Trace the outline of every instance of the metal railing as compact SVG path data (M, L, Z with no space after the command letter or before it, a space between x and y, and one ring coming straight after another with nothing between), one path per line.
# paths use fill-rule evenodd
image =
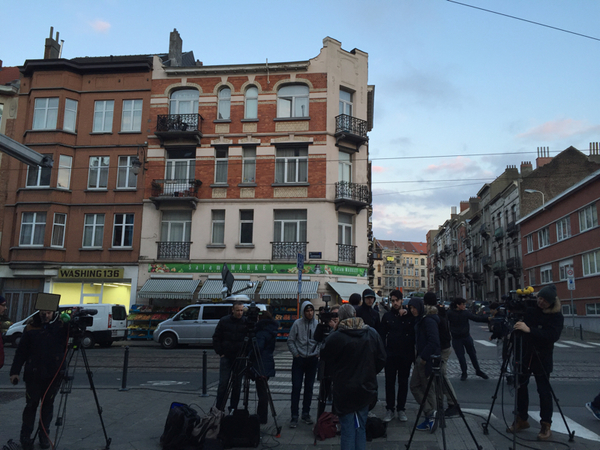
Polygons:
M497 241L501 240L504 236L504 229L501 227L499 227L495 229L494 236L495 240Z
M197 194L199 186L202 184L200 180L192 179L176 179L172 180L161 179L157 180L153 180L152 184L154 197L162 196L181 197L195 197Z
M170 114L168 115L157 115L157 124L156 131L161 132L202 132L202 123L203 119L200 114Z
M362 138L367 139L367 121L345 114L340 115L336 116L336 133L344 133L346 132L358 136Z
M157 259L161 260L165 259L169 260L174 259L179 259L190 260L190 250L191 242L158 242L158 248Z
M367 185L364 185L345 181L335 182L336 194L336 200L340 199L344 199L359 202L366 204L370 204L370 193Z
M341 262L351 263L355 264L355 252L356 246L343 244L338 244L338 261Z
M298 253L306 254L307 242L272 242L272 260L296 260Z
M482 258L482 265L488 267L490 267L492 263L492 260L490 255L484 255Z

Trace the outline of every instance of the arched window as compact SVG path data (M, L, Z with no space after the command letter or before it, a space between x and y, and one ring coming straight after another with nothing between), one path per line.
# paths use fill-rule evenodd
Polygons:
M178 90L173 92L170 97L169 108L169 114L198 114L198 108L199 92L195 89L185 89L183 90Z
M230 118L231 95L231 91L229 87L224 87L219 90L218 97L218 120L229 120Z
M308 86L301 84L295 85L287 85L278 90L277 111L277 118L300 117L308 117L309 113L309 90Z
M258 90L256 86L251 86L246 90L245 97L245 119L257 119L258 94Z

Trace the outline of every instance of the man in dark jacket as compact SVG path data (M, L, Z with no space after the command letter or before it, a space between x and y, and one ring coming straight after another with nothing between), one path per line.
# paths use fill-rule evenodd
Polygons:
M407 418L405 410L411 366L415 358L414 316L402 307L403 296L401 291L395 290L390 293L389 298L391 302L391 310L384 314L381 324L381 336L384 342L387 356L385 368L386 403L386 414L384 421L389 422L395 417L395 408L397 408L398 418L401 422L407 422ZM396 378L398 382L398 390L397 399L395 390Z
M380 336L373 328L366 326L361 318L355 316L355 310L352 305L344 304L338 312L340 321L337 329L326 339L321 355L332 372L333 386L333 403L334 411L339 417L341 428L341 440L340 447L345 450L365 449L366 444L366 433L365 428L369 407L377 401L377 375L384 367L386 358L384 346Z
M409 310L416 319L415 329L416 349L416 359L410 382L410 388L413 395L419 404L423 404L423 410L425 414L425 420L415 428L420 431L434 431L436 427L435 406L435 391L433 383L426 397L425 393L428 383L428 378L432 373L433 365L432 356L440 355L439 326L439 318L435 309L429 306L424 305L423 299L414 296L409 302Z
M4 344L1 335L0 336L0 368L2 368L4 364ZM4 314L6 310L6 299L2 296L0 296L0 316L1 318Z
M453 303L453 307L449 310L447 315L452 337L452 345L458 358L462 373L461 377L461 381L465 381L468 377L467 370L467 364L465 356L465 349L468 354L477 376L487 380L489 377L481 369L478 362L473 340L470 334L470 329L469 320L477 322L488 322L488 317L480 317L475 315L466 309L466 301L462 298L457 298Z
M274 353L279 326L279 322L273 320L272 315L267 311L261 311L259 315L259 320L255 326L256 345L260 355L254 355L255 368L257 377L255 382L258 399L257 411L261 424L266 424L268 420L268 379L276 374L275 370ZM256 356L260 357L260 362L256 360Z
M34 430L37 408L42 398L41 417L39 429L39 440L41 448L45 449L50 448L51 444L49 437L55 396L58 392L62 378L62 365L67 346L68 328L57 319L53 320L54 312L50 311L39 311L28 324L16 351L10 371L10 379L13 384L18 384L21 368L25 365L23 378L26 384L26 405L22 415L23 420L20 435L21 447L26 450L33 449L34 437L30 438Z
M362 295L362 299L363 303L358 307L356 309L356 317L362 318L365 324L373 328L379 332L380 322L380 317L379 312L373 309L373 305L375 301L375 292L371 289L365 289Z
M229 410L237 409L240 397L241 383L241 376L237 376L234 366L236 365L236 360L242 350L247 331L246 317L243 316L244 310L243 302L234 302L232 306L232 313L221 318L212 337L214 350L220 357L219 384L217 394L216 405L220 410L224 410L226 405L226 397L229 380L234 373Z
M558 298L555 285L551 284L541 289L537 297L537 307L527 313L522 321L517 322L514 326L514 330L521 332L523 341L522 371L518 378L517 403L517 419L507 431L512 432L517 432L530 427L528 420L528 408L529 404L528 389L528 383L532 373L535 378L540 401L541 430L537 437L541 440L548 440L551 436L551 422L553 411L553 399L549 379L550 374L553 369L553 354L554 344L560 337L563 328L564 318L561 312L561 304ZM520 357L516 353L515 358Z

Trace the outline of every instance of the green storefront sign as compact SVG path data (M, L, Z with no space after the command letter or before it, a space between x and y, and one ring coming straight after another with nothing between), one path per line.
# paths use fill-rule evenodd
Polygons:
M221 273L223 265L218 263L196 264L183 264L179 263L167 264L158 263L156 264L149 264L149 273ZM297 274L298 270L295 264L228 264L228 268L232 273L245 274ZM342 266L318 264L304 264L303 274L312 274L317 275L321 274L357 277L366 277L366 269L349 266Z

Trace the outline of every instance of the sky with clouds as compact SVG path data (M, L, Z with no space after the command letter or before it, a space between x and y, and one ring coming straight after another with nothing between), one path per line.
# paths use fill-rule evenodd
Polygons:
M169 33L176 27L182 37L184 51L193 50L195 57L208 65L308 60L318 54L327 35L341 41L345 50L359 49L369 54L369 83L375 85L374 127L370 134L370 154L373 165L374 230L376 238L424 242L427 230L436 228L448 218L452 207L476 194L483 184L501 174L507 166L535 160L537 147L549 147L552 157L571 145L587 153L590 142L600 141L600 102L598 98L600 31L597 26L600 2L593 0L465 0L460 3L446 0L331 0L279 1L216 0L168 2L151 0L140 2L120 0L32 0L26 12L18 1L3 5L4 37L14 37L0 51L4 66L21 65L27 59L42 58L44 41L52 25L64 40L63 57L167 53ZM537 25L532 21L570 32Z

